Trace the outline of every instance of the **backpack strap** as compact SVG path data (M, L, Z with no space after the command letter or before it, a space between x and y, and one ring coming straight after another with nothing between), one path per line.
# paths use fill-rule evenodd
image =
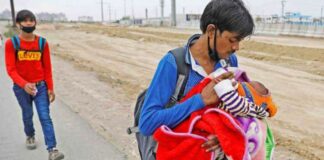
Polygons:
M39 35L39 40L38 45L39 43L39 49L42 54L44 49L45 48L46 40L46 39L40 36Z
M16 35L12 37L11 40L13 44L16 51L18 51L20 48L20 41L18 35Z
M16 35L12 37L11 40L13 44L16 51L18 51L20 48L20 40L18 36L19 35ZM38 44L40 52L43 52L44 49L46 44L46 39L40 36L39 35Z
M16 35L12 37L11 40L13 44L15 51L16 61L19 59L17 58L18 56L18 52L20 48L20 40L18 36L19 35Z
M180 47L170 51L175 58L177 66L177 74L178 76L176 86L174 93L171 98L171 105L167 105L167 108L171 107L174 104L181 99L184 95L185 87L188 79L189 71L189 67L190 67L185 61L186 51L184 47Z
M45 47L46 41L46 39L40 36L39 37L38 44L40 52L41 52L41 59L43 62L43 51Z

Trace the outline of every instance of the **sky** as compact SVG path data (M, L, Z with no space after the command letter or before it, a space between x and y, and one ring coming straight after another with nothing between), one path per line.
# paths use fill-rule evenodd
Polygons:
M101 0L14 0L16 11L23 9L28 9L36 13L44 12L55 13L63 12L69 20L76 20L80 16L91 16L96 20L101 20ZM160 0L103 0L104 4L104 19L109 21L109 5L110 7L110 16L111 20L119 19L125 15L125 1L126 3L126 15L131 16L134 14L135 18L141 18L145 17L145 8L148 8L148 17L156 17L161 15ZM324 0L286 0L285 7L285 11L296 12L300 12L304 15L309 15L315 17L320 17L321 13L321 8L323 8L323 17L324 15ZM267 15L276 14L281 15L281 0L243 0L250 11L252 15ZM177 14L188 13L202 13L204 8L210 0L177 0L176 2ZM164 15L169 16L171 12L171 0L164 0ZM6 9L10 9L10 0L0 0L0 12Z

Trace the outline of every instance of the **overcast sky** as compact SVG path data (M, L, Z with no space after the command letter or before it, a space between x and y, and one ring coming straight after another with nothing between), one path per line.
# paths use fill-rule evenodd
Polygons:
M92 16L96 20L101 20L101 6L100 4L101 0L14 0L16 11L22 9L29 9L35 13L44 12L58 13L61 12L65 13L68 19L76 20L78 16ZM133 12L136 17L145 17L145 8L149 9L148 10L149 17L153 17L160 16L160 0L104 0L104 14L105 20L109 20L108 6L111 5L111 19L120 18L124 15L124 2L126 2L126 15L132 15ZM286 0L285 7L285 11L300 12L304 15L309 15L315 17L320 17L321 13L321 7L324 7L324 0ZM281 15L281 0L243 0L253 15L266 15L277 14ZM204 8L210 0L177 0L176 4L177 6L177 13L198 13L202 13ZM10 0L0 0L0 12L6 9L10 9ZM165 10L164 15L166 16L170 15L171 4L171 0L165 0Z

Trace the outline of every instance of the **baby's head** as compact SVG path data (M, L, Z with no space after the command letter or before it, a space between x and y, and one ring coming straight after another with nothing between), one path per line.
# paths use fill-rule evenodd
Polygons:
M240 95L246 95L246 92L243 86L244 83L245 83L253 98L254 103L259 106L261 107L264 106L269 113L270 118L271 117L275 115L277 111L277 108L275 104L272 100L272 98L269 90L261 83L257 81L248 81L250 82L242 82L242 83L239 88L238 86L238 91Z
M259 94L265 96L265 95L269 95L269 90L261 83L257 81L251 81L249 82L248 82Z

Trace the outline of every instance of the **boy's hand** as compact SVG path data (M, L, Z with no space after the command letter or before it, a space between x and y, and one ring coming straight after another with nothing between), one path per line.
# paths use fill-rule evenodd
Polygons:
M37 92L36 85L35 83L28 83L24 86L24 90L29 94L33 96L35 96Z
M227 72L223 74L218 77L222 79L222 80L227 79L233 79L234 77L234 73L232 72Z
M210 135L206 138L208 138L208 142L207 140L204 144L203 143L201 147L205 148L206 150L206 152L210 152L214 151L220 147L219 144L219 142L216 136L214 135Z
M48 90L48 95L50 103L52 103L55 99L55 95L54 91Z
M203 89L201 93L202 98L204 103L206 106L217 103L219 100L219 99L214 89L213 89L215 85L216 84L214 80L213 80L209 82L210 83L206 85Z
M223 80L228 79L233 79L234 77L234 73L232 72L228 72L224 73L219 76L215 78L216 83L218 83Z

